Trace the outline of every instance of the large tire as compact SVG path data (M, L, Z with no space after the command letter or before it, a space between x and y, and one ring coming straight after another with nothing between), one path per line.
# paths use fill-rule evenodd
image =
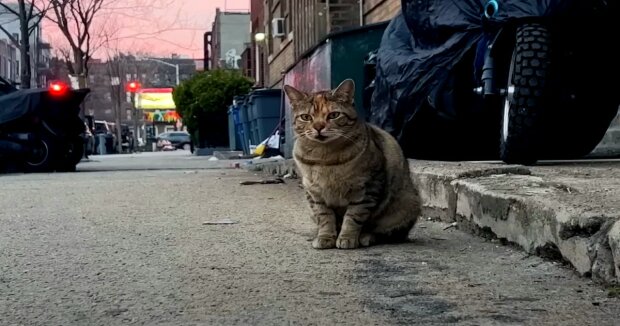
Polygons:
M53 172L56 167L58 147L53 138L44 133L42 133L31 145L32 150L25 159L24 164L25 170L28 172Z
M550 34L547 28L540 24L531 23L519 26L516 31L516 41L508 76L507 94L505 100L502 117L502 123L500 144L500 157L505 163L531 165L539 159L543 137L542 131L544 120L545 108L548 104L550 97L547 84L550 77L550 59L551 55Z
M82 137L77 136L70 140L67 144L66 153L63 159L58 160L56 164L58 172L75 172L77 164L80 162L84 154L84 142Z

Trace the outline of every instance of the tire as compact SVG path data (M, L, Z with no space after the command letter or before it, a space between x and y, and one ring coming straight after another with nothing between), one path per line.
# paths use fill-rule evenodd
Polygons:
M64 158L57 161L57 171L62 172L75 172L77 164L80 162L84 154L84 142L82 137L77 136L72 140L68 142Z
M191 151L191 145L188 143L187 143L182 146L183 150L190 151Z
M540 24L533 23L520 25L516 31L516 40L508 75L507 92L503 106L500 146L500 157L505 163L531 165L537 161L540 156L542 137L542 127L544 120L545 109L551 96L548 90L548 83L551 68L550 59L551 55L550 34L547 28Z
M52 172L55 170L55 166L57 149L56 142L54 142L52 138L42 134L40 137L31 144L32 150L24 162L26 172Z

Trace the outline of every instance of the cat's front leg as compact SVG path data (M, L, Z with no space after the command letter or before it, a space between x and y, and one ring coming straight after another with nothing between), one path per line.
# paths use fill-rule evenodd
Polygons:
M317 223L318 229L317 235L312 244L313 248L318 249L328 249L336 247L337 230L336 222L337 224L335 212L327 206L325 202L319 200L315 200L309 193L307 195L313 214L313 220Z
M367 202L349 205L344 216L341 230L336 242L336 247L342 249L351 249L358 248L360 243L360 235L363 226L370 216L371 211Z

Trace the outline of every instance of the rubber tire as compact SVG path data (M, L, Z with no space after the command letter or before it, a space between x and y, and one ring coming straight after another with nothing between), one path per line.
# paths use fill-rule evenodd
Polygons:
M76 136L67 146L67 151L62 160L58 160L56 165L59 172L75 172L77 164L80 162L83 157L84 153L84 141L81 136Z
M533 165L540 156L542 136L542 127L545 109L550 94L547 89L551 65L550 61L551 55L550 34L547 28L540 24L530 23L519 26L516 31L516 41L513 56L511 71L508 75L509 84L514 85L514 92L509 102L507 134L504 130L506 116L502 113L502 123L500 145L500 157L505 163L514 164Z
M57 157L58 147L55 141L44 133L40 135L39 140L36 141L38 145L43 145L42 148L45 148L46 154L45 158L40 162L34 165L26 159L24 162L25 171L30 172L52 172L56 169L55 164L57 161Z

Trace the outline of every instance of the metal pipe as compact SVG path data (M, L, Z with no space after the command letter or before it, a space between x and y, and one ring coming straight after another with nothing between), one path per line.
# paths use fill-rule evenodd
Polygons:
M258 42L255 41L255 55L256 57L255 62L256 66L255 70L256 78L256 85L259 86L261 85L260 70L261 72L260 57L260 51Z
M363 8L364 0L359 0L359 12L360 26L364 26L364 10Z

